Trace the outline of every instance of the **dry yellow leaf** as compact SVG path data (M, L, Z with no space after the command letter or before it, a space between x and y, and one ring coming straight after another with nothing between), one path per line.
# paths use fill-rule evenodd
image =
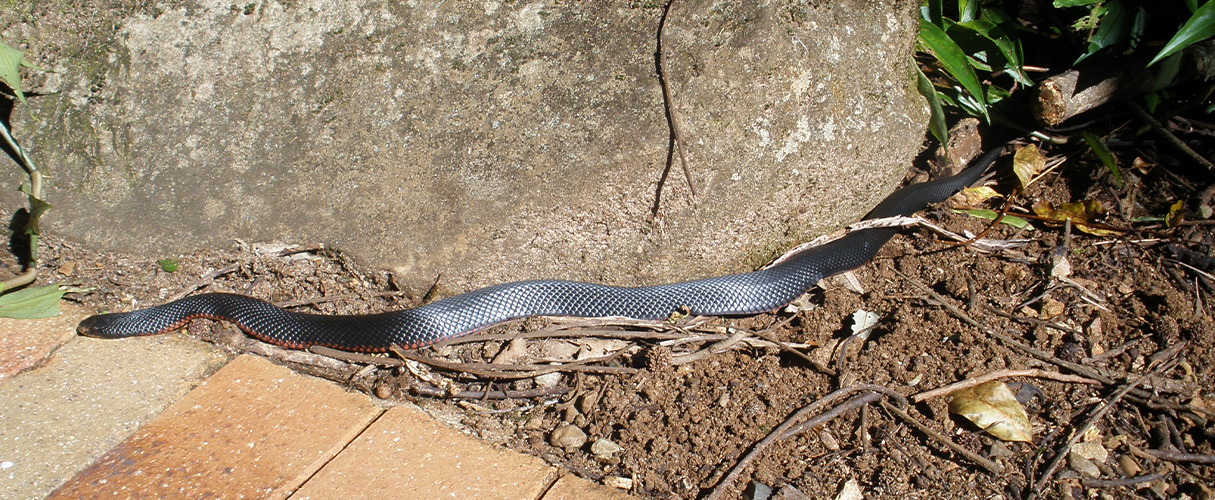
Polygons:
M1013 169L1018 181L1019 189L1023 190L1028 184L1031 179L1045 169L1045 158L1040 151L1033 143L1020 149L1014 154L1013 165Z
M952 198L955 205L969 206L973 207L978 205L986 200L1004 196L988 186L980 186L976 187L963 189Z
M1002 381L993 381L955 392L948 406L949 412L966 418L996 438L1006 441L1032 442L1032 429L1025 411L1012 392Z
M1103 217L1106 211L1099 201L1089 199L1078 202L1063 203L1057 206L1048 201L1043 201L1033 205L1033 211L1040 217L1062 223L1068 219L1072 220L1073 225L1079 230L1095 236L1112 236L1120 234L1120 232L1095 227L1091 225L1097 219Z

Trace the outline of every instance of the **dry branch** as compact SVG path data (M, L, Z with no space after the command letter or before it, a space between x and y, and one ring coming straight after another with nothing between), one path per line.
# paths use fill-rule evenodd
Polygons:
M1035 118L1045 126L1055 126L1072 117L1110 102L1132 97L1196 79L1210 79L1215 77L1215 41L1207 41L1185 49L1180 70L1172 81L1156 82L1156 73L1160 68L1148 69L1142 60L1130 61L1112 61L1096 66L1072 69L1051 77L1040 83L1038 99L1032 104Z

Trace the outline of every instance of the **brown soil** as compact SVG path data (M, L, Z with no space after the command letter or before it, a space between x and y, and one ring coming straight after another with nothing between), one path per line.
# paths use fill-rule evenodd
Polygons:
M846 480L855 479L869 497L1025 498L1079 427L1115 396L1115 408L1097 421L1094 439L1109 455L1093 468L1104 481L1161 473L1164 479L1117 487L1094 481L1079 461L1063 460L1042 489L1044 497L1211 498L1212 465L1164 460L1151 454L1162 452L1214 455L1215 366L1210 276L1176 263L1161 242L1133 242L1160 237L1207 256L1213 237L1205 224L1147 231L1123 238L1090 236L1038 224L1039 230L1025 233L1002 226L986 237L1029 239L1025 247L991 255L943 244L925 230L908 230L887 245L873 262L855 272L864 293L852 292L832 279L795 312L709 322L698 330L729 324L798 345L821 367L774 347L743 345L677 367L670 361L713 342L665 346L645 338L605 365L635 369L630 374L563 374L549 397L497 400L458 400L417 395L422 391L485 390L482 378L436 370L423 381L406 368L390 367L363 376L351 386L393 401L411 401L472 433L599 480L632 479L632 492L644 497L696 498L705 496L742 457L801 408L842 387L875 383L907 396L996 370L1032 368L1073 373L1053 360L1034 357L963 321L912 282L920 282L975 321L1059 359L1103 372L1113 383L1088 385L1029 378L1014 379L1031 388L1025 406L1034 427L1034 444L1001 442L947 412L947 396L910 406L909 414L965 448L1004 467L1000 474L987 471L877 404L846 412L821 426L760 451L729 496L760 483L795 499L794 488L814 498L834 497ZM246 246L179 257L180 269L168 274L154 260L91 252L50 236L45 239L43 280L94 287L93 293L68 298L114 311L155 305L184 290L240 292L273 301L330 298L295 310L328 313L359 313L410 307L424 291L397 294L387 272L361 272L337 255L298 254L295 259L256 252ZM1065 201L1082 197L1086 184L1109 206L1118 206L1106 181L1050 179L1021 199ZM500 339L424 350L419 354L456 361L487 363L512 345ZM582 346L603 347L602 340L577 338L527 340L518 363L539 362ZM1167 180L1149 173L1137 187L1138 210L1162 214L1172 198ZM850 335L851 315L859 309L877 312L881 319L867 340L849 340L842 356L833 349ZM549 444L552 431L568 422L587 434L586 442L567 450ZM982 231L984 223L937 209L925 213L953 230ZM1174 346L1181 350L1159 373L1168 383L1146 383L1137 376L1156 368L1154 355ZM1051 276L1051 254L1057 250L1071 262L1070 284ZM545 329L548 321L532 320L495 328L490 334ZM490 389L536 390L537 381L497 379ZM1117 395L1130 381L1154 388L1155 398ZM597 457L590 444L607 439L623 450ZM209 280L199 277L232 264L236 269ZM351 373L306 367L345 381Z

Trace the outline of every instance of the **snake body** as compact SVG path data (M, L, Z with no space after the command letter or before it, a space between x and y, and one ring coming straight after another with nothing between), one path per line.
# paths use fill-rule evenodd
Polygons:
M322 315L292 312L255 298L225 293L200 294L142 310L92 316L79 323L78 333L91 337L118 338L158 334L174 330L197 317L231 322L255 338L289 348L301 349L316 345L361 352L382 352L394 345L412 349L470 333L513 319L532 316L622 317L646 320L662 320L678 310L697 315L730 316L755 314L779 309L803 294L823 278L864 265L897 232L897 228L872 228L854 231L829 243L800 251L767 268L751 272L653 286L621 287L562 280L534 280L499 284L405 310L369 315ZM931 203L937 203L978 180L1001 151L998 147L955 176L912 185L891 194L866 215L865 219L910 215Z

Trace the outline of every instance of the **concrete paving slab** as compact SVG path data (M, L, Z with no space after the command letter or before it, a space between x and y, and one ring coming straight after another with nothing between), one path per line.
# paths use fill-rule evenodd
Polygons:
M71 480L51 494L52 499L127 498L285 498L341 450L383 411L365 395L349 392L327 381L299 374L259 357L243 354Z
M41 499L96 459L188 391L210 372L226 361L226 356L214 346L180 335L171 335L112 341L76 337L58 349L45 365L12 378L0 384L0 499Z
M634 497L620 490L599 484L571 475L565 475L558 479L544 495L541 500L634 500Z
M18 319L0 318L0 382L21 372L41 365L48 359L53 351L66 342L75 337L75 326L83 319L93 313L89 308L70 304L62 304L60 316L48 318L28 319Z
M341 498L345 500L361 499L406 500L443 499L537 499L557 476L556 470L539 459L487 444L438 422L416 409L399 405L390 409L293 495L292 500Z

